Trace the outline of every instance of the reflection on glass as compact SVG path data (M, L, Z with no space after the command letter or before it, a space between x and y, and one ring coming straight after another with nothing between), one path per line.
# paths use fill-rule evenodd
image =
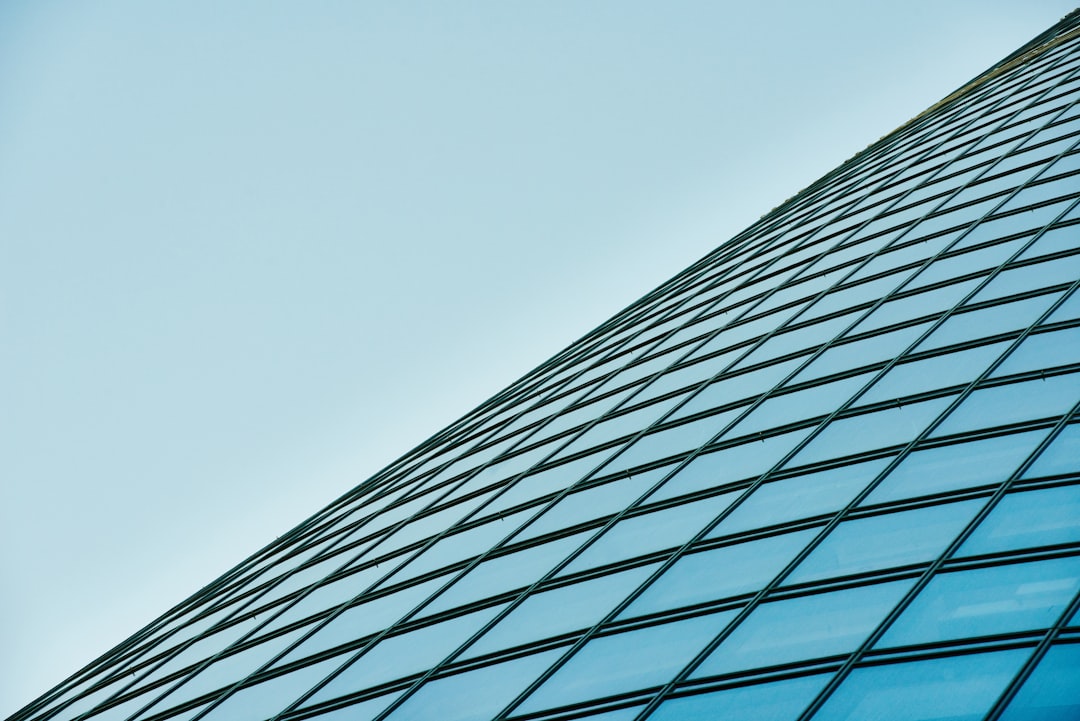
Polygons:
M481 637L464 653L463 658L481 655L589 627L598 622L646 579L656 569L658 564L652 564L608 575L532 595Z
M792 583L796 583L927 561L938 556L969 522L983 504L981 499L934 506L846 521L838 525L786 580Z
M821 674L812 676L727 689L718 692L678 698L668 699L649 717L650 721L713 721L720 718L726 721L791 721L798 718L799 714L820 691L828 680L828 675Z
M688 541L730 504L737 497L738 493L728 493L623 519L611 527L595 542L561 571L560 576L669 548L681 546Z
M1042 451L1031 467L1023 474L1023 478L1034 478L1076 472L1080 466L1080 424L1073 424L1065 427L1048 447Z
M696 457L648 498L648 502L655 502L730 483L755 478L768 471L785 455L808 435L811 429L802 429L703 453Z
M365 652L310 699L310 703L314 704L377 686L384 683L432 668L499 613L506 605L501 605L488 608L393 636L386 637Z
M1080 372L1048 378L981 389L974 392L964 400L934 432L936 436L948 435L993 426L1000 426L1035 419L1055 417L1067 412L1080 396Z
M1080 326L1047 333L1039 333L1028 336L1003 362L991 375L996 377L1072 364L1080 360Z
M915 581L905 580L764 603L752 612L720 645L692 675L698 677L735 673L751 669L849 653L854 650L872 632L912 585Z
M779 535L687 555L677 561L622 613L623 618L642 615L724 598L761 589L816 535L813 529L799 532Z
M909 663L896 663L855 669L813 717L814 721L939 721L975 721L982 718L1029 655L1031 649L1022 649L938 659L922 659Z
M1080 558L1075 557L944 573L936 576L889 629L879 643L882 647L904 645L1046 628L1052 626L1080 587Z
M579 650L572 658L516 709L516 713L528 713L602 697L661 685L673 679L678 672L719 633L735 614L729 611L592 639Z
M976 529L959 550L959 555L973 555L1080 541L1080 485L1019 492L1006 495Z
M216 721L259 721L272 717L295 701L341 665L342 658L334 658L293 671L287 675L255 686L241 689L204 717ZM376 699L388 704L393 698Z
M965 386L999 357L1009 343L998 343L897 365L892 368L857 401L861 405L887 401L958 385Z
M789 462L788 467L815 463L906 443L915 437L945 409L952 400L952 396L887 408L833 421Z
M432 614L515 589L528 586L535 582L582 544L593 532L583 532L487 560L477 565L436 598L423 610L423 614Z
M1001 483L1008 479L1047 434L1046 429L916 451L905 458L865 500L863 504L874 504L939 493L956 489ZM979 458L979 463L972 463L971 458Z
M488 721L496 715L562 654L564 650L554 650L524 657L427 682L410 698L388 716L388 721L430 721L435 718L441 721Z
M1054 719L1080 719L1080 682L1080 644L1062 644L1051 648L1043 658L1000 717L1002 721L1035 721Z

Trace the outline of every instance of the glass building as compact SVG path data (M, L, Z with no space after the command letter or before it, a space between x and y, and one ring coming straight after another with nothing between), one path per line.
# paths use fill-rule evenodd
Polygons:
M1080 718L1080 27L1075 12L1006 59L844 164L455 423L191 597L26 708L15 719L130 721L585 719L596 721L695 719L1032 719Z

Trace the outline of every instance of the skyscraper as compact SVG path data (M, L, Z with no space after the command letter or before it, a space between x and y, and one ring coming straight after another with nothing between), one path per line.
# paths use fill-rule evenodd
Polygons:
M427 719L914 718L1051 717L1077 713L1080 642L1080 374L1080 17L1075 13L964 87L861 153L472 412L210 585L16 715L20 719Z

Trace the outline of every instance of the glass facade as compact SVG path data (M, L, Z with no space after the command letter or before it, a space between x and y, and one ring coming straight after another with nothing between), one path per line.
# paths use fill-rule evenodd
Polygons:
M984 74L844 164L455 423L182 603L12 718L103 721L594 719L1068 719L1080 715L1080 15L1074 13Z

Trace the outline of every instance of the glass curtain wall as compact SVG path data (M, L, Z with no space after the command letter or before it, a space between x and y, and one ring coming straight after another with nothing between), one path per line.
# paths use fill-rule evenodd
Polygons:
M692 266L91 664L12 718L102 721L366 721L767 719L1065 718L1080 715L1080 55L1080 16L1073 14L998 65L843 165Z

